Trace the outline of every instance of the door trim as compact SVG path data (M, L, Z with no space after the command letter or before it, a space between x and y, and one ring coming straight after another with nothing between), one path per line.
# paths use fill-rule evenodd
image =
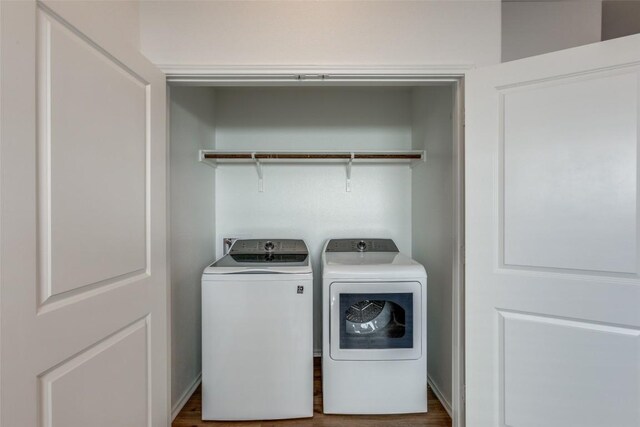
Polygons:
M465 104L464 79L460 78L455 82L454 95L453 121L454 167L454 209L455 213L454 230L454 260L456 267L454 271L452 295L452 345L453 349L452 374L452 395L451 402L452 426L457 427L464 427L466 423L465 378L466 355L465 342L465 277L466 259L465 226L465 125L464 108Z
M300 82L321 81L323 76L355 83L381 83L385 82L394 83L402 83L436 81L452 82L464 76L466 72L474 68L473 64L412 65L327 65L323 66L315 65L279 66L265 65L203 65L159 64L157 65L167 76L167 82L176 85L233 85L254 84L263 85L271 83L285 82L294 80Z

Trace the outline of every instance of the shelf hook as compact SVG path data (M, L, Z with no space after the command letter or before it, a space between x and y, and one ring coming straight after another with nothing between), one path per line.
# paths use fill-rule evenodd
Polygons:
M354 152L350 152L350 158L348 161L346 168L346 192L351 192L351 177L352 165L354 158Z
M259 180L258 181L258 189L259 193L264 191L263 178L263 171L262 164L259 159L256 158L256 154L255 152L251 154L251 158L255 161L256 168Z

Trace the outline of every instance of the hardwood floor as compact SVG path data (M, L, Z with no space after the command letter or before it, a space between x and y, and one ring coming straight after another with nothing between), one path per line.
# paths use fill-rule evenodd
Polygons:
M320 358L314 358L314 418L272 421L230 422L201 421L201 387L199 387L183 408L172 424L173 427L225 426L236 427L276 427L281 426L322 427L338 427L342 426L369 427L373 426L380 427L388 426L401 427L419 426L432 427L451 427L451 419L431 390L428 390L429 412L425 414L383 415L326 415L322 413L322 391Z

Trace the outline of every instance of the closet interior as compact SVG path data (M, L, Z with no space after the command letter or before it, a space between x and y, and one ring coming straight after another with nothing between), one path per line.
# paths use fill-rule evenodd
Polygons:
M462 154L457 110L458 88L454 82L301 85L296 83L277 85L248 85L240 82L236 85L212 86L170 85L169 134L171 314L172 324L172 402L177 401L201 371L201 276L204 268L225 252L224 241L229 238L303 238L309 247L314 273L314 351L319 356L322 348L321 318L322 312L320 253L328 238L380 237L393 239L400 250L424 265L428 275L427 335L428 373L430 383L447 408L451 409L453 356L454 290L456 281L461 281L462 203Z

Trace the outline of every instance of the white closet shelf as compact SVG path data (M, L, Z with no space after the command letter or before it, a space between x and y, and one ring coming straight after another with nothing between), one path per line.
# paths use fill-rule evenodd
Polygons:
M263 177L262 162L287 163L304 163L308 162L321 163L328 162L332 163L339 162L346 162L346 191L351 191L351 167L353 162L364 163L385 163L389 164L406 163L413 167L417 162L426 162L426 152L422 150L378 151L358 151L348 152L344 151L318 152L290 151L232 151L210 150L199 150L199 160L214 167L220 163L255 163L259 180L259 191L263 191Z

